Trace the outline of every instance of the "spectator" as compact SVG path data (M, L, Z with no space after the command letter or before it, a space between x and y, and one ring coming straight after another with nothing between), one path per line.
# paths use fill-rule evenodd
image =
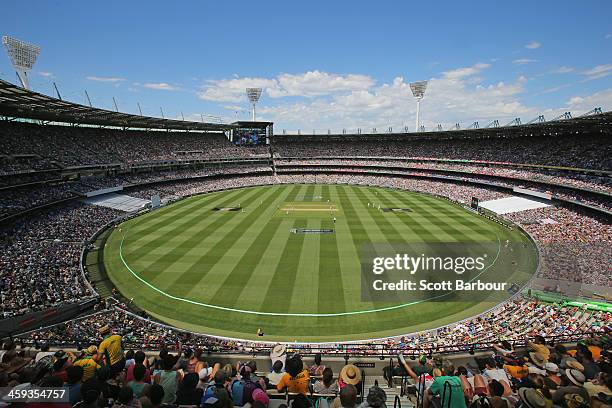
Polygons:
M320 394L338 394L339 390L338 382L334 379L332 370L330 367L326 367L323 371L321 380L317 380L314 385L314 392Z
M126 365L126 362L122 346L122 338L120 335L112 333L110 326L106 325L99 329L100 334L105 338L100 344L98 354L105 359L106 363L110 368L111 377L113 377L124 369Z
M286 366L284 375L281 378L277 385L277 391L283 391L286 387L289 392L302 394L306 395L308 392L308 388L310 377L307 369L304 369L302 359L296 355L286 361Z
M67 380L65 384L68 389L70 404L74 405L81 400L81 383L83 376L84 371L81 366L71 365L66 370L67 376Z
M194 372L190 373L187 373L179 384L176 394L176 405L198 405L201 400L203 394L203 390L196 387L199 381L199 376Z

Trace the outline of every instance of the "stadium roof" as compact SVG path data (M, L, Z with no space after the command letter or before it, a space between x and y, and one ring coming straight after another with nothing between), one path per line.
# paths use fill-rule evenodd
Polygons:
M0 116L77 124L137 128L206 131L222 131L230 129L236 126L226 124L186 121L143 116L90 107L58 99L25 89L0 79Z
M366 128L360 133L327 134L323 133L319 134L274 134L277 139L282 138L294 140L322 141L361 140L365 139L376 140L403 140L407 138L414 139L450 139L473 138L506 137L535 136L557 134L583 134L588 133L612 136L612 111L593 114L587 114L573 118L546 121L537 123L491 127L466 128L455 130L408 132L382 132L376 133L368 132Z

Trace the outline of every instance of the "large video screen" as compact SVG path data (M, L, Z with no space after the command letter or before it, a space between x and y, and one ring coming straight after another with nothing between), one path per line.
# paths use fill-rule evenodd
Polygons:
M265 142L261 129L238 129L234 131L234 143L237 145L259 145L262 138ZM261 139L259 138L261 133Z

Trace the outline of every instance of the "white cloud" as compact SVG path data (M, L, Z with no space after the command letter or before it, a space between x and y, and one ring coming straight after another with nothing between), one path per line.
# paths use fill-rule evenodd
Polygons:
M458 68L454 70L443 72L443 76L448 79L457 79L467 77L475 74L485 69L490 67L490 64L484 63L478 63L470 67L464 67Z
M517 59L513 60L513 63L517 65L523 65L530 64L538 61L534 59L523 58L521 59Z
M586 77L585 80L593 80L605 77L612 74L612 64L606 64L604 65L598 65L586 71L583 71L582 74Z
M564 74L573 72L576 70L572 67L562 66L552 71L551 72L551 73L556 74Z
M125 78L117 77L112 77L92 76L87 76L86 79L92 81L110 83L117 83L125 81Z
M237 102L246 101L246 97L245 93L247 87L263 87L267 93L274 92L269 90L278 88L278 82L274 79L243 77L245 78L239 78L216 80L207 81L207 84L203 86L198 95L200 99L221 102Z
M541 47L541 43L536 41L533 41L525 45L525 48L530 49L537 49Z
M368 89L376 83L371 77L357 74L339 75L316 70L298 74L281 74L273 78L261 78L235 77L231 79L213 80L203 86L199 94L200 99L227 102L238 102L246 100L245 93L246 87L262 87L269 98L278 98L290 96L297 96L311 98L320 96L351 92Z
M607 39L608 39L612 38L612 33L608 33L610 34L606 34L604 38Z
M50 72L45 71L41 71L37 73L39 75L46 78L52 78L55 76Z
M262 106L259 110L262 116L274 121L280 126L290 129L300 128L308 132L313 128L322 131L328 128L339 130L343 127L368 129L375 127L381 132L391 125L396 131L406 126L412 131L414 124L415 102L407 82L401 77L396 77L392 83L387 83L364 90L358 90L328 98L316 98L312 100L274 106ZM461 68L443 73L440 77L430 79L427 91L421 104L422 124L431 129L439 122L446 128L457 122L464 123L468 120L488 121L519 116L533 116L539 110L522 105L517 97L523 92L526 78L520 77L510 83L500 82L493 84L484 84L480 81L473 83L471 79L486 66L477 64L473 67Z
M572 113L575 117L596 107L602 107L604 111L610 110L612 106L612 89L608 89L586 96L572 96L567 102L567 108L572 110Z
M159 82L161 83L146 83L142 84L142 86L149 89L158 90L173 91L177 91L181 89L180 87L174 86L164 82Z

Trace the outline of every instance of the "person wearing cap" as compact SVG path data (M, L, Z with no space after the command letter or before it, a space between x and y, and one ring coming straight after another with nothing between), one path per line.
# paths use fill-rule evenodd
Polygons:
M123 370L125 366L125 358L122 343L122 337L117 334L113 334L109 326L106 325L99 329L99 333L104 337L98 348L99 357L97 361L101 361L103 357L106 361L106 365L110 366L111 377L113 377Z
M97 362L98 355L98 351L97 346L93 345L88 347L85 353L85 355L75 361L73 365L83 367L83 382L87 381L95 376L95 372L101 367Z
M72 360L75 356L69 352L68 353L63 350L59 350L54 353L54 360L52 370L53 374L61 378L65 383L68 379L67 368L72 365Z
M359 391L362 378L361 370L353 364L346 364L342 369L340 373L338 383L341 390L345 385L349 384L354 385Z
M287 388L288 392L293 393L297 393L307 395L310 381L310 376L307 369L303 368L303 362L299 356L294 356L286 361L285 373L281 378L276 387L279 392Z
M423 374L430 374L431 376L432 371L432 367L427 364L427 358L425 355L421 355L418 360L418 364L414 368L413 366L413 371L419 376Z

